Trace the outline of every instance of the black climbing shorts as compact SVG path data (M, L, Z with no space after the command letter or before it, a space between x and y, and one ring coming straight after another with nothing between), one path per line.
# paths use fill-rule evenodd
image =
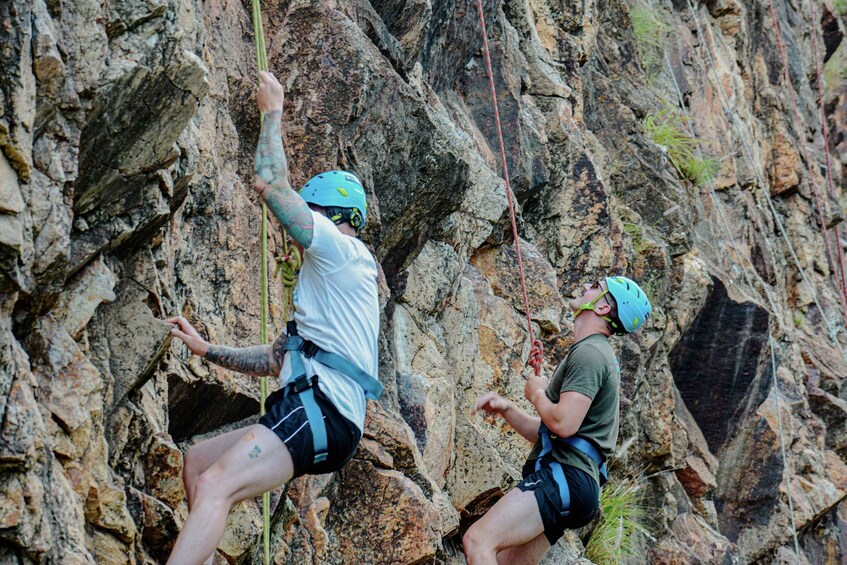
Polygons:
M294 477L309 474L313 475L333 472L344 466L352 457L361 438L361 432L355 424L340 414L328 397L320 389L316 383L313 387L316 401L323 415L327 435L328 457L320 463L314 463L314 448L312 432L299 395L292 392L285 396L285 389L280 389L269 396L265 403L266 413L260 418L259 423L271 429L283 442L287 447L293 460Z
M561 516L561 498L550 467L544 466L539 471L535 472L535 460L528 460L523 468L523 479L517 486L522 492L532 491L535 496L541 516L545 535L552 547L561 538L565 529L577 529L589 523L593 518L599 506L599 485L592 477L580 469L567 465L562 465L568 485L571 501L569 512L566 516Z

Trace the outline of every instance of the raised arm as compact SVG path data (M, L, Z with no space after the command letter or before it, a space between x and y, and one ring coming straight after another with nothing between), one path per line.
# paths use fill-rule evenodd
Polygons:
M180 316L164 320L175 325L170 334L182 340L192 352L222 367L245 374L257 376L278 376L281 370L284 354L284 348L287 338L286 334L281 334L273 344L240 348L227 347L207 343L184 317Z
M304 248L310 248L313 234L313 220L312 213L307 204L291 186L288 177L288 165L282 141L281 126L284 92L281 85L273 74L260 71L261 83L257 92L257 102L264 116L255 157L255 188L266 202L269 209L295 240Z

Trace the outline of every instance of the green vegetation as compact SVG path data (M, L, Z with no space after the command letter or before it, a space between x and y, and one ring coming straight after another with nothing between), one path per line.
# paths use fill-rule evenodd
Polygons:
M702 142L688 134L687 123L688 119L666 103L662 110L645 117L642 123L646 137L665 151L671 163L678 172L697 186L704 184L717 176L721 169L720 161L712 157L697 155L696 148Z
M841 14L847 14L847 0L834 0L833 5L834 9Z
M633 7L630 13L635 36L639 43L661 48L663 45L665 37L670 28L669 24L664 16L653 8L643 5L638 5Z
M639 532L646 533L646 528L641 524L647 519L647 510L642 501L643 497L642 492L643 483L641 477L610 480L601 490L600 505L602 516L599 522L592 532L586 548L586 557L598 565L615 564L634 552L634 535Z
M685 161L681 164L682 170L682 174L697 186L702 186L717 176L721 168L721 161L712 157L694 157L693 159Z
M660 73L664 65L664 41L670 29L666 16L654 8L638 3L629 11L637 44L637 48L641 59L642 66L648 77L652 77Z
M836 50L827 62L824 64L822 72L822 80L824 93L829 96L835 94L844 84L847 79L847 51L842 43ZM847 5L847 0L843 2Z

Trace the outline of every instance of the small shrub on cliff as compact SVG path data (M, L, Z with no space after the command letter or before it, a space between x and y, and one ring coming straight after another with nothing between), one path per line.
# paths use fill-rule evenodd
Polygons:
M822 74L823 89L826 96L831 96L837 93L847 80L847 52L843 45L839 45L829 60L824 64ZM847 0L843 1L847 4Z
M634 535L639 532L648 533L642 524L648 516L646 508L643 504L643 484L642 477L609 480L601 491L600 502L602 517L591 533L589 542L586 546L586 557L598 565L615 564L634 552Z
M637 2L630 10L630 15L637 44L637 48L641 59L642 67L648 76L652 77L660 72L663 66L664 48L664 42L670 27L666 17L656 9Z
M679 173L697 186L704 184L716 177L720 170L720 161L712 157L698 155L695 150L701 142L687 133L687 118L681 115L671 105L667 104L658 112L647 115L642 122L646 138L664 150L669 160Z
M697 186L703 185L717 176L720 171L721 163L718 159L711 157L702 157L694 156L692 159L685 161L681 164L682 174Z

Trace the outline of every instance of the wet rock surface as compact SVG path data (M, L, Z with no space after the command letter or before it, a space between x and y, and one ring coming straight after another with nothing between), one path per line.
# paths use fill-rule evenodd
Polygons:
M844 17L827 1L812 22L805 4L776 3L803 122L796 125L765 0L694 2L694 16L683 2L648 2L665 29L653 57L632 26L640 1L484 1L534 334L545 343L545 372L550 374L573 341L566 303L581 283L619 272L639 280L654 302L654 315L639 334L612 340L622 366L621 430L614 475L641 474L651 518L632 563L794 562L791 506L804 563L842 563L847 478L847 364L843 320L811 188L826 184L811 40L814 33L824 60L837 61L844 49ZM259 211L252 185L252 155L259 129L249 8L229 0L10 1L0 4L0 437L0 560L4 563L164 563L186 516L182 452L195 442L255 421L259 405L259 380L214 367L171 342L165 317L183 314L212 342L245 347L259 343ZM295 187L322 169L349 168L363 179L369 198L369 222L362 235L380 263L380 375L387 393L369 406L364 437L350 464L335 474L298 479L271 494L271 555L274 563L464 563L459 541L464 530L515 484L530 446L501 420L471 411L478 396L493 389L527 410L521 378L530 349L475 5L449 0L343 0L262 4L270 65L286 87L283 134ZM720 164L711 185L696 186L669 163L669 148L649 140L643 119L671 106L681 113L674 78L702 150ZM825 95L834 185L824 199L826 228L844 227L847 90L829 83ZM260 502L248 499L232 512L215 562L262 563ZM588 530L557 543L544 563L583 563ZM281 293L271 290L271 334L283 328ZM281 235L272 221L271 252L281 248ZM800 273L782 236L783 226L804 272Z

